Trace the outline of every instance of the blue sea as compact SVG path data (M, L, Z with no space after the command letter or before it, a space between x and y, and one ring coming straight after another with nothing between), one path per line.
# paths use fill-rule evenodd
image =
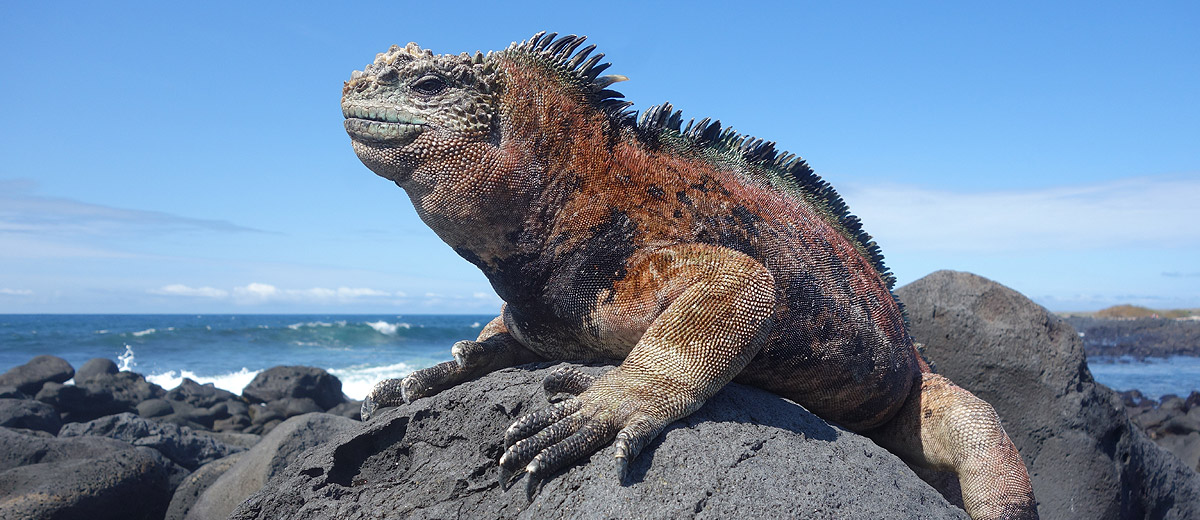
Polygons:
M89 359L100 357L115 360L122 369L138 372L166 389L175 388L184 377L239 393L259 371L278 365L302 365L322 367L339 378L347 395L360 400L379 379L401 377L414 370L450 360L450 347L456 340L475 339L482 327L495 316L482 315L237 315L0 315L0 373L42 354L61 356L77 368ZM1119 390L1137 389L1154 399L1168 393L1185 396L1200 388L1200 358L1178 357L1167 359L1095 359L1088 362L1097 381Z

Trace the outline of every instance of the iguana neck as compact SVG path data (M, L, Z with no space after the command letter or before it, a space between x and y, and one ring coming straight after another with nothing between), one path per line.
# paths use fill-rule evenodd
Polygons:
M465 145L445 160L416 167L411 177L397 182L408 193L421 218L460 255L475 264L493 279L492 274L525 260L529 251L544 251L554 213L563 206L561 198L575 192L578 172L602 172L593 162L601 155L592 150L612 131L610 118L557 76L522 57L498 57L504 83L493 142Z

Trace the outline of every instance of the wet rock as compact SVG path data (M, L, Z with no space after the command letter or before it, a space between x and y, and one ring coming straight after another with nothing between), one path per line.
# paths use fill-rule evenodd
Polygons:
M0 386L13 386L19 391L27 395L33 395L39 392L45 382L63 383L72 378L75 372L72 366L64 359L50 355L38 355L26 364L15 367L0 375Z

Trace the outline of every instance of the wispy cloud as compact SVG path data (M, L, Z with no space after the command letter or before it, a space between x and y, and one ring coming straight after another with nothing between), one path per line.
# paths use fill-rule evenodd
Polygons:
M163 212L121 208L85 202L66 198L49 197L33 193L37 183L29 180L0 180L0 248L7 251L3 256L32 258L41 257L87 257L122 256L102 247L90 247L79 245L82 240L194 232L258 232L262 231L221 220L192 218Z
M32 290L24 289L0 288L0 295L17 296L30 296L34 294Z
M863 219L865 228L889 249L971 252L1095 249L1117 247L1157 247L1168 248L1200 242L1200 205L1200 176L1190 178L1170 177L1142 177L1104 183L1032 190L971 193L954 192L906 185L850 185L840 190L855 212Z
M1165 272L1161 274L1165 277L1174 278L1200 278L1200 272Z
M226 298L230 293L227 291L210 287L203 287L195 288L180 284L171 284L158 289L148 291L153 294L163 295L180 296L220 299Z
M271 303L340 304L406 297L404 292L392 292L368 288L339 287L335 288L316 287L304 289L282 289L270 284L256 282L226 290L207 286L201 287L193 287L181 284L170 284L147 292L158 295L226 300L243 305L253 305Z

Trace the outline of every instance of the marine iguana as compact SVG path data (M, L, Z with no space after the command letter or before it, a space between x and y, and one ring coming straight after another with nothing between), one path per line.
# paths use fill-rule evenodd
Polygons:
M563 368L544 381L548 394L567 393L574 396L519 418L506 432L500 466L503 486L522 469L531 483L613 441L622 480L630 460L669 424L691 413L730 381L761 387L795 401L825 419L867 435L914 466L956 472L966 511L974 518L1037 518L1036 506L1026 468L991 406L929 369L916 351L879 250L835 191L800 158L706 118L684 124L682 114L667 102L637 114L610 85L626 77L600 74L609 66L582 37L541 33L498 52L438 56L414 43L392 47L344 84L341 106L354 149L365 166L406 190L422 220L458 253L483 271L504 303L501 314L484 327L477 339L452 346L454 360L377 384L362 404L364 421L378 408L414 400L498 369L543 360L623 359L620 365L598 378Z

